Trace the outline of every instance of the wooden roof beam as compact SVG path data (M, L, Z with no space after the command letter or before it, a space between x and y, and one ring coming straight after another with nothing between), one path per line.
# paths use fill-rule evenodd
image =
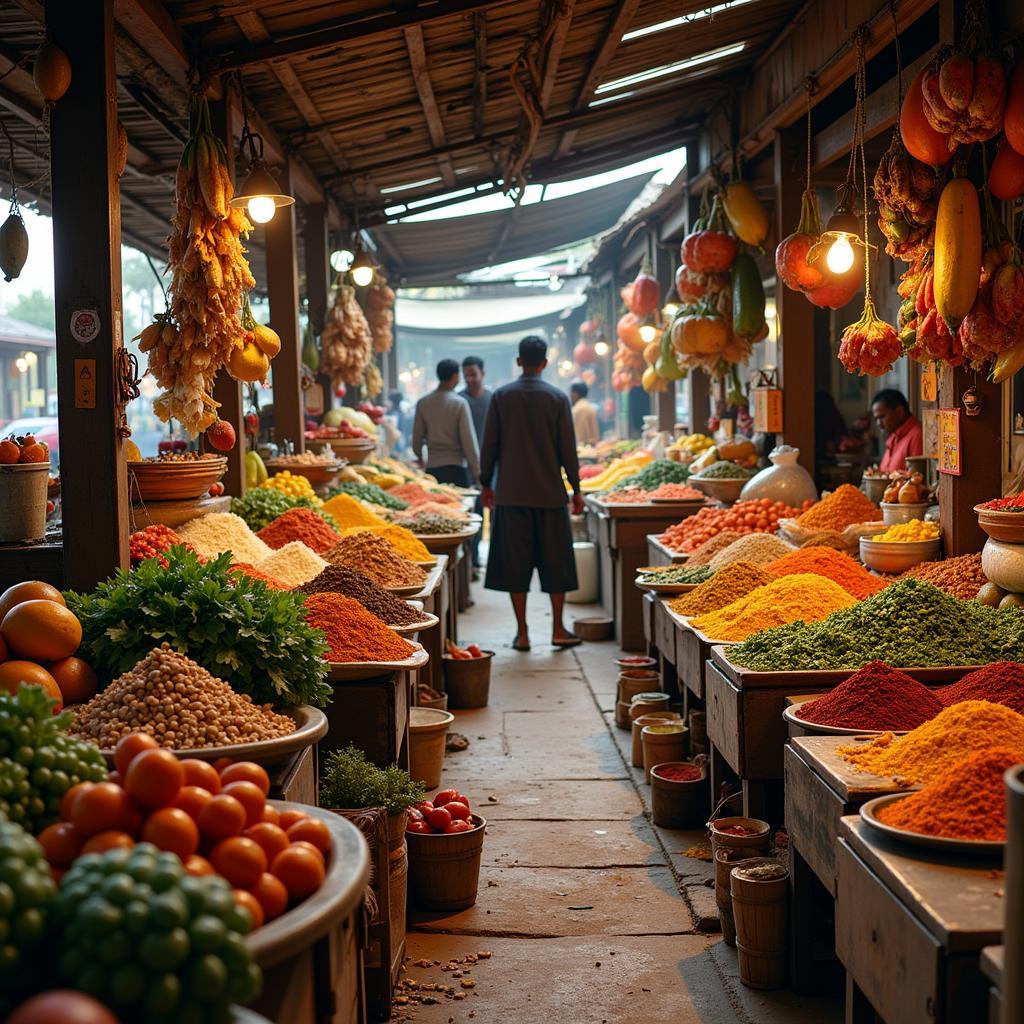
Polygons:
M473 14L472 20L474 39L474 76L472 88L472 122L474 138L479 139L483 134L485 126L485 112L487 96L487 65L486 61L487 45L487 28L486 11L482 10Z
M506 3L513 0L435 0L418 6L379 15L339 23L335 21L318 27L313 26L300 34L286 37L260 45L218 53L211 56L211 67L215 70L228 70L268 62L285 57L337 47L347 43L461 14L465 14Z
M540 103L542 111L547 112L556 79L561 56L570 31L576 0L561 0L560 6L555 13L557 23L550 39L546 53L540 95Z
M414 25L404 29L403 33L412 73L416 89L427 125L432 147L436 149L446 146L447 142L446 135L430 77L422 26ZM455 187L457 179L451 162L447 155L442 155L437 161L442 178L448 187Z

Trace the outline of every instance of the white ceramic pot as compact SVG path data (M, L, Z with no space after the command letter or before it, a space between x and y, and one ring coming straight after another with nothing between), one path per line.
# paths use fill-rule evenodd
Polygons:
M792 507L799 507L805 500L816 501L819 496L812 477L797 461L800 450L786 444L775 448L768 456L772 465L755 475L743 488L740 494L740 500L758 500L766 498L772 501L782 501Z

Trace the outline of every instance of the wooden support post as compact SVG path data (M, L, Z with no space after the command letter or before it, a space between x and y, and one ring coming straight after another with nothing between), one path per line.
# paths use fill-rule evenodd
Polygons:
M65 585L75 589L89 589L128 562L129 517L126 466L118 425L116 359L123 346L120 247L120 205L116 166L117 114L113 0L46 0L45 11L48 37L68 56L73 72L70 88L52 112L50 140L58 399L63 511L63 560Z
M290 206L279 209L265 227L267 281L271 325L281 338L282 349L272 362L274 405L274 440L279 445L291 440L297 453L304 451L304 416L300 369L301 351L298 310L299 302L295 208ZM285 194L291 194L291 171L287 166L274 172Z
M328 304L330 268L329 263L329 240L327 210L325 204L307 204L304 209L304 220L303 231L307 311L310 328L318 339L323 331ZM311 367L314 371L314 382L311 390L307 393L311 399L310 409L315 409L319 406L325 412L333 406L333 385L329 375L319 372L319 367ZM322 393L322 398L316 394L316 388Z
M217 412L220 418L232 424L236 433L236 445L227 454L227 471L222 481L227 495L242 496L246 488L245 459L247 441L244 429L244 407L242 385L223 369L218 374L214 382L213 397L221 405ZM227 169L233 184L235 180L235 151L230 98L224 98L210 102L211 125L214 134L224 142L227 154Z
M800 464L813 475L815 467L814 378L814 308L802 294L780 286L776 290L776 301L780 324L779 349L779 373L783 396L783 429L780 441L800 449ZM777 237L784 238L799 220L804 181L806 156L806 127L799 123L776 132L774 139L774 175L776 195Z
M657 225L652 225L649 229L654 256L653 272L659 283L660 294L664 297L674 293L674 265L668 250L657 243ZM669 381L665 390L656 394L657 401L654 411L658 416L658 431L673 432L676 418L676 381ZM662 316L660 310L656 314Z

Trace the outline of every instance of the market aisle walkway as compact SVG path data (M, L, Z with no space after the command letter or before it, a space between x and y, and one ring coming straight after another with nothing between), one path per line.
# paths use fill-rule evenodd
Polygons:
M468 994L457 1001L433 992L439 1003L397 1006L395 1019L428 1024L517 1021L521 1024L624 1024L628 1022L691 1024L830 1024L843 1016L836 1003L798 999L787 993L758 993L739 985L734 952L702 929L718 930L709 863L683 855L701 836L655 829L647 816L636 774L623 757L625 733L612 726L616 673L614 644L594 644L563 652L550 647L550 618L546 598L531 594L531 654L515 653L507 646L513 630L506 596L473 587L476 606L460 619L460 640L496 650L489 707L457 713L453 729L470 738L468 751L448 755L442 784L463 790L488 820L478 903L466 912L448 915L417 914L409 938L407 976L418 983L444 983ZM457 979L442 969L449 961L482 951L492 953Z

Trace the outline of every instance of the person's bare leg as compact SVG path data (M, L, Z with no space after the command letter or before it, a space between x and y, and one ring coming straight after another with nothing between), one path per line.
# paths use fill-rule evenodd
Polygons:
M550 597L552 609L553 626L552 641L556 642L577 639L564 625L563 614L565 599L565 593L550 593Z
M509 594L511 599L517 623L517 629L516 646L521 647L529 647L528 627L526 617L527 593L521 592Z

